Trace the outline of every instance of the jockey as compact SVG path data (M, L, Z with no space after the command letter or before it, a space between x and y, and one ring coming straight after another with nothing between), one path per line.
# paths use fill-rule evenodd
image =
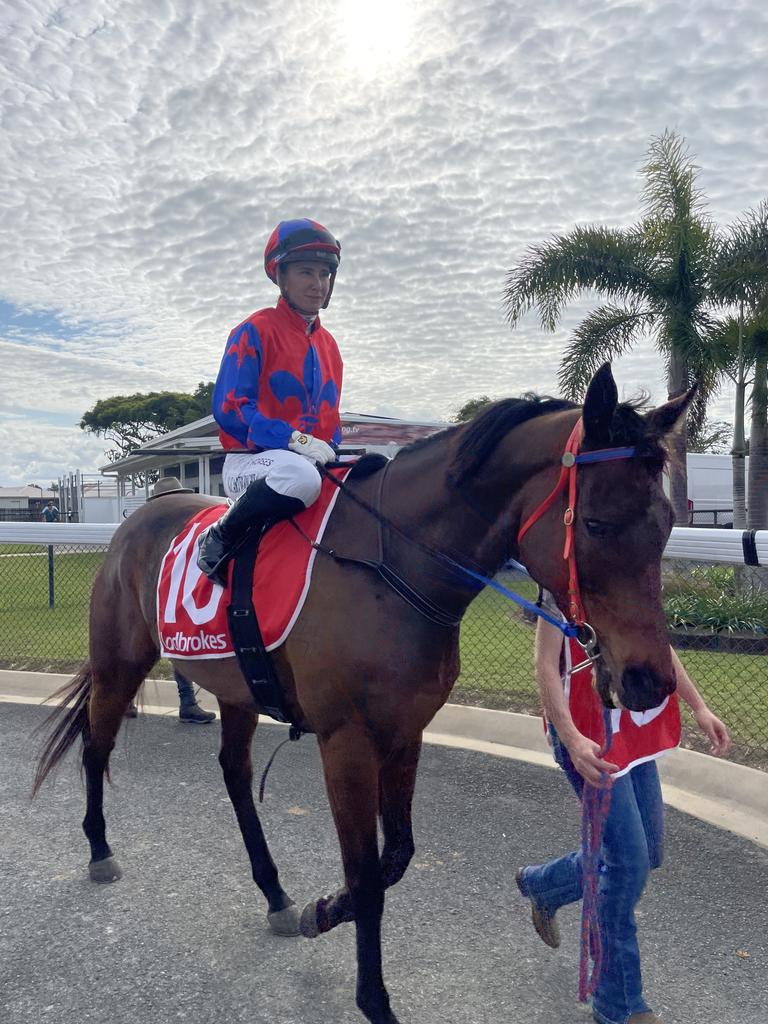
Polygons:
M321 225L307 218L281 222L269 236L264 255L265 273L281 290L277 306L259 310L232 330L228 338L213 394L213 414L219 426L222 445L225 449L249 449L246 453L232 452L226 456L222 474L225 494L236 502L201 538L197 564L212 581L226 585L226 566L245 531L291 517L313 503L320 494L321 478L317 468L335 459L341 437L339 407L343 365L334 337L319 323L318 310L328 307L340 259L340 243Z

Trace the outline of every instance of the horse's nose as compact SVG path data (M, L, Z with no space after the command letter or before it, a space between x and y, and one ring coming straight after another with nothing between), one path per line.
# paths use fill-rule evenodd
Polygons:
M674 692L676 685L674 677L663 677L649 665L636 665L625 668L622 676L620 697L623 706L629 710L644 711L658 706L670 694Z

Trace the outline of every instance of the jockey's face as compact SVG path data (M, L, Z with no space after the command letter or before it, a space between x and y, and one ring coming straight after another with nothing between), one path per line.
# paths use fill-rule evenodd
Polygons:
M301 312L311 316L317 314L322 307L328 295L331 271L329 265L321 261L309 260L307 261L287 263L279 272L280 286L290 303Z

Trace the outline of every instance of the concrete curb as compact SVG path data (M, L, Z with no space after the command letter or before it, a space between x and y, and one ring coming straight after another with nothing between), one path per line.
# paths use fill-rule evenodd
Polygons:
M678 749L661 758L659 764L665 800L670 806L768 847L768 773L689 750ZM540 719L531 716L467 706L448 704L439 711L425 736L428 741L479 750L493 755L510 757L549 767L555 767L546 740Z
M768 848L768 773L691 751L682 749L670 753L659 761L665 802L680 810ZM438 713L425 734L425 741L528 762L555 769L539 717L448 703ZM0 702L40 703L69 679L68 675L0 670ZM169 680L149 680L145 683L143 713L176 714L178 703L174 683ZM216 710L215 699L201 690L200 701L205 708Z

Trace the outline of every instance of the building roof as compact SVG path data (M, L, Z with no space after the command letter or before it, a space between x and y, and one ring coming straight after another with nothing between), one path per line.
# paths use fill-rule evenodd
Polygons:
M42 499L46 501L57 498L57 493L51 490L29 485L18 485L14 486L0 486L0 498L4 498L8 499L15 498Z

